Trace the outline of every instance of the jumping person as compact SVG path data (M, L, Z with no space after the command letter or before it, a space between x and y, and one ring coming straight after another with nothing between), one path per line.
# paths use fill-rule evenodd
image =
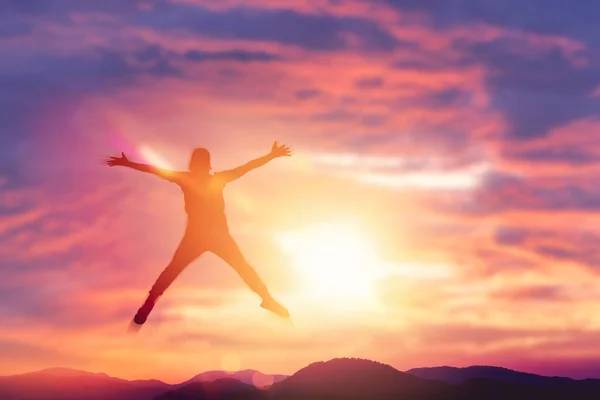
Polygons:
M271 296L267 288L253 268L246 260L230 234L224 209L223 189L230 182L278 157L291 155L290 148L275 142L270 153L231 170L211 173L210 151L200 147L193 151L189 164L189 171L173 171L149 165L132 162L122 152L120 157L112 157L107 160L107 166L121 166L156 175L178 185L183 192L187 219L187 226L183 237L170 263L162 272L152 287L147 298L136 314L133 321L138 325L143 325L158 299L184 269L192 262L205 252L209 251L218 256L235 269L248 286L261 297L262 302L260 306L284 318L289 318L289 312Z

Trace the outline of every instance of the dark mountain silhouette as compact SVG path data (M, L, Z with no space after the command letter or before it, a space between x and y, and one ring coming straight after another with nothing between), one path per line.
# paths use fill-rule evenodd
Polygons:
M405 371L420 378L437 380L456 385L467 382L472 379L485 379L502 382L509 382L522 384L539 386L550 385L564 385L577 382L571 378L542 376L529 373L525 373L499 367L487 366L472 366L462 368L443 366L441 367L417 368Z
M217 371L208 371L195 376L189 380L177 386L181 386L195 382L210 382L215 381L218 379L234 379L247 384L259 387L268 386L281 381L287 378L287 375L275 374L265 374L259 371L249 369L235 372Z
M39 371L17 375L0 377L0 400L97 400L147 400L152 399L159 395L196 382L209 382L224 378L258 386L269 386L274 382L278 382L285 378L285 375L271 375L252 370L247 370L234 372L214 371L205 372L179 384L171 385L158 380L139 380L129 381L113 377L103 373L93 373L65 368L52 368Z
M543 386L524 384L520 383L495 381L487 379L473 379L454 387L454 391L451 398L458 400L476 400L480 399L493 400L530 400L534 399L553 400L595 400L600 399L600 389L597 387L591 387L586 382L574 381L565 385L557 385Z
M326 400L342 399L363 400L482 400L529 400L533 399L556 400L600 400L600 380L591 379L579 380L557 377L547 377L514 371L503 368L477 366L465 368L442 367L432 368L417 368L404 373L388 365L362 359L342 358L311 364L285 379L281 376L269 376L253 370L233 372L211 371L198 375L187 381L174 385L154 380L127 381L106 375L66 369L54 369L0 378L0 400L202 400L206 399L215 400ZM261 389L252 384L264 377L277 382L268 388Z
M29 373L10 376L0 377L0 399L5 400L79 400L83 399L94 400L146 400L166 391L170 386L163 382L157 381L129 381L112 377L102 373L92 373L64 368L55 368Z
M218 379L212 382L194 382L186 385L158 396L154 400L219 400L223 399L232 400L268 400L266 392L252 385L241 382L235 379L226 378L224 379Z
M563 377L552 377L520 372L504 368L488 366L473 366L462 368L443 366L445 367L419 368L412 369L407 372L421 378L439 380L456 386L455 395L457 399L468 399L470 395L488 399L502 399L506 398L517 399L541 398L548 399L600 399L600 380L594 379L575 380Z
M427 381L397 370L388 365L368 360L345 358L341 358L323 362L314 363L300 370L288 378L272 386L269 390L269 395L276 399L297 400L304 399L377 399L381 400L390 399L431 399L442 398L451 389L450 385L436 381Z

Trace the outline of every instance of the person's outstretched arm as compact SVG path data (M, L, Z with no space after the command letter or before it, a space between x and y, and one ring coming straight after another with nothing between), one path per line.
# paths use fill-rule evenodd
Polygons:
M139 171L152 174L160 177L167 180L172 181L178 176L178 172L150 165L132 162L126 157L124 153L121 153L121 157L111 157L106 161L107 165L111 167L116 166L122 166L130 168Z
M276 158L286 156L291 156L291 152L288 146L284 145L279 145L276 140L273 145L270 153L266 155L253 160L245 164L231 170L224 171L219 174L224 178L226 182L230 182L239 178L245 174L255 169L264 165L270 161Z

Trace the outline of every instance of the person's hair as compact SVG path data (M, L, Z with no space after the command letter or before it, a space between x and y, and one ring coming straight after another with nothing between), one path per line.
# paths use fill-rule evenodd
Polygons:
M210 153L207 149L203 148L195 148L192 153L189 164L189 171L200 170L212 170L210 159Z

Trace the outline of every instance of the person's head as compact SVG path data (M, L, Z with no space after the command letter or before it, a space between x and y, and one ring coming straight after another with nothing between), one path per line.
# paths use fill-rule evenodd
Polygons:
M193 172L207 172L212 169L210 159L210 153L207 149L203 148L196 148L192 153L189 164L189 170Z

